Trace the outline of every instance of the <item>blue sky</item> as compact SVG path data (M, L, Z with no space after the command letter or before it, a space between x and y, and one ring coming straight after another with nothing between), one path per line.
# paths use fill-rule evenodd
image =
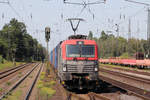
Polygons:
M93 32L94 36L100 36L100 32L103 30L108 31L112 31L114 35L116 34L115 29L116 29L115 24L120 24L120 35L126 37L127 37L128 28L128 24L129 16L131 19L131 25L132 37L145 38L146 38L147 14L146 7L143 5L134 4L129 2L125 2L124 0L106 0L106 4L92 5L90 7L91 12L94 13L94 20L93 17L86 8L80 15L80 12L82 8L82 6L72 5L63 4L63 0L9 0L11 5L15 10L15 11L9 6L6 4L1 4L0 2L0 30L3 26L3 25L9 22L11 18L15 18L19 20L20 21L24 21L27 26L28 33L33 36L33 37L38 39L39 42L45 46L46 46L44 34L44 28L47 26L51 27L52 30L50 43L50 49L57 45L58 41L68 38L66 37L73 34L73 32L70 25L66 20L67 18L71 18L78 17L85 19L85 22L81 22L81 23L77 32L77 33L82 34L88 34L89 30ZM150 0L133 0L136 1L148 3L150 4ZM73 2L75 1L82 2L82 0L68 0ZM137 27L139 26L140 31L138 34L137 30ZM94 0L83 0L86 1L90 1L92 2ZM122 18L120 20L120 16L121 14ZM1 1L8 1L6 0L0 0ZM4 15L4 18L2 18L2 15ZM125 15L125 20L124 18Z

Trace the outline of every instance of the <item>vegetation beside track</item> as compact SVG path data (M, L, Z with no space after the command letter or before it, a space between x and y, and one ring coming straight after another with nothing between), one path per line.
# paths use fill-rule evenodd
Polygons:
M0 63L0 70L5 70L3 69L14 67L15 66L13 62L7 61L5 59L3 63ZM16 62L16 66L23 64L25 63L23 62Z
M38 95L37 100L47 100L53 96L56 92L57 91L53 89L53 88L56 83L56 81L49 75L45 72L42 72L40 76L40 78L37 84L38 91Z
M11 93L2 100L20 100L22 93L21 89L20 91L19 89L18 91Z
M124 69L134 69L129 67L117 65L107 64L100 64L100 67L106 67L104 66L112 67L116 67Z
M20 23L17 19L13 18L14 19L11 19L9 23L5 24L1 30L0 31L0 56L9 61L17 61L21 62L24 61L28 62L35 61L40 61L45 59L46 53L46 49L34 38L30 35L29 34L27 31L25 23L21 22Z
M99 58L106 58L113 57L130 58L135 57L136 52L137 53L141 53L149 56L145 58L150 58L150 56L148 52L150 52L147 50L150 50L149 40L139 39L133 38L129 39L129 40L125 38L120 36L118 37L114 36L116 35L110 34L106 34L108 33L103 31L99 34L102 34L98 37L94 37L93 34L93 33L94 32L90 31L88 37L89 39L94 40L95 40L97 44L99 49L98 50Z

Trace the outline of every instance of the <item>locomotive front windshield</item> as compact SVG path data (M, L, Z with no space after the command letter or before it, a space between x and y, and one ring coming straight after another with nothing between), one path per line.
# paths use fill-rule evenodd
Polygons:
M93 45L66 45L66 53L67 57L95 57L95 46Z

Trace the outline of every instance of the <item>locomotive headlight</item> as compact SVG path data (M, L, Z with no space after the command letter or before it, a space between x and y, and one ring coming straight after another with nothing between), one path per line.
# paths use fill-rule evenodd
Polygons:
M96 71L97 73L98 69L97 66L96 68L95 66L94 71Z
M65 63L62 70L65 72L67 71L67 65Z
M98 61L95 61L94 64L94 68L95 66L94 71L98 72L96 71L100 70L98 68L99 66Z
M66 72L67 70L67 68L65 67L63 67L63 71Z

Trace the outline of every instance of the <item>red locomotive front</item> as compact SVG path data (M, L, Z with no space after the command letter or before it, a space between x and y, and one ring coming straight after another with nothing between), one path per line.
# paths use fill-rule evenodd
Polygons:
M72 36L69 39L62 42L56 46L56 47L51 54L50 59L53 66L54 64L55 69L57 70L57 74L60 81L65 87L70 89L74 88L83 89L83 88L90 89L96 88L99 84L99 80L98 69L99 68L98 61L98 50L96 42L93 40L89 40L83 37L85 36L81 35L74 35L76 36Z
M59 73L58 73L60 77L61 81L65 87L70 88L77 88L81 89L86 88L91 89L96 88L97 85L95 84L99 84L98 81L99 81L98 74L98 50L96 42L94 40L78 39L71 39L63 41L61 45L60 44L61 51L62 65L59 69Z
M78 40L67 40L63 42L61 46L62 50L62 56L64 60L76 60L74 59L79 60L98 60L98 55L97 50L98 52L96 42L92 40L80 40L76 39Z

